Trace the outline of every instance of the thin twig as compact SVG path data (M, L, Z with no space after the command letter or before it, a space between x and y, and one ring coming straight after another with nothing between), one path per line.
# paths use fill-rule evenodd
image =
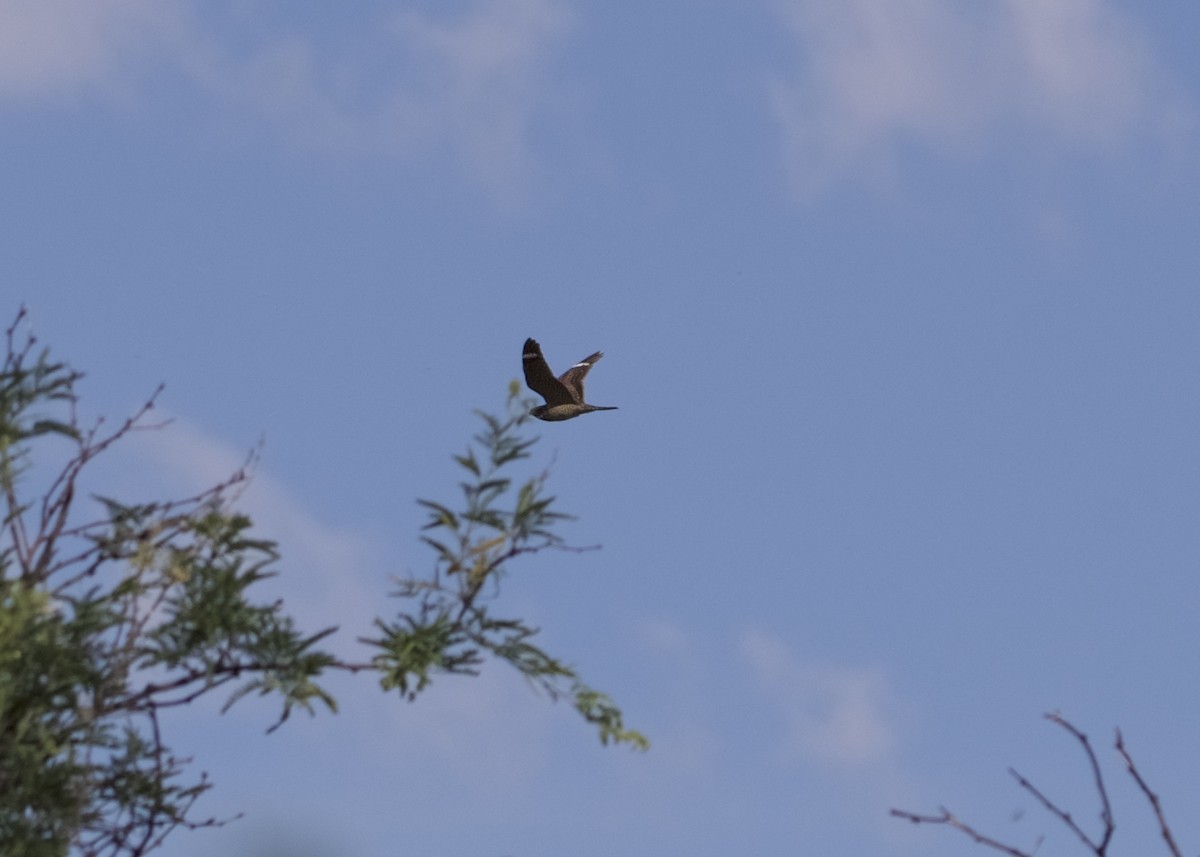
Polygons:
M1044 718L1060 726L1076 738L1084 748L1092 770L1096 788L1102 803L1101 819L1105 827L1098 843L1094 843L1084 835L1080 829L1073 824L1069 824L1086 843L1095 850L1098 857L1104 857L1115 830L1115 822L1098 760L1087 736L1066 719L1058 711L1045 714Z
M1024 851L991 838L979 832L950 813L945 807L940 807L940 815L922 815L893 808L890 812L891 816L903 819L915 824L942 824L961 831L977 843L1009 855L1013 857L1033 857L1033 853Z
M62 469L51 483L42 500L36 536L24 546L22 561L22 579L41 582L47 579L56 565L53 561L59 540L65 535L77 479L86 464L130 432L139 428L149 428L139 424L152 407L164 387L160 384L138 411L124 420L116 430L106 436L98 437L102 419L78 441L78 452ZM78 432L76 418L73 412L69 424Z
M1160 832L1170 852L1173 857L1182 857L1182 854L1173 837L1162 810L1159 798L1148 786L1138 770L1131 756L1125 748L1122 735L1119 728L1116 732L1116 749L1122 758L1128 771L1150 803L1153 809L1159 825Z
M1084 845L1099 857L1105 857L1115 829L1111 807L1098 760L1087 736L1058 713L1054 712L1044 715L1046 720L1057 724L1071 734L1082 745L1089 761L1102 806L1101 817L1104 827L1098 840L1091 839L1076 822L1070 813L1063 809L1048 797L1029 780L1010 767L1009 772L1016 780L1020 787L1032 794L1043 806L1077 836ZM890 814L914 823L934 823L947 825L960 830L973 838L976 842L1016 857L1032 857L1032 854L985 836L956 818L943 807L940 815L921 815L905 811L893 809Z
M1034 785L1013 768L1009 767L1009 772L1017 781L1022 788L1029 792L1051 813L1060 819L1086 846L1100 857L1104 857L1104 846L1092 841L1088 836L1077 824L1070 813L1062 809L1047 797Z

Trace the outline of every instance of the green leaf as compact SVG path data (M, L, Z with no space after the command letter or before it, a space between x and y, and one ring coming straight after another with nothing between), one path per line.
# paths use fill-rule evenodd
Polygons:
M62 435L77 440L81 440L81 435L77 428L67 423L53 420L42 419L34 422L27 434L29 438L52 433Z
M433 511L432 520L423 527L423 529L431 529L441 526L445 526L457 530L459 525L457 517L447 507L428 500L418 499L418 504L425 506Z
M473 451L469 449L465 456L454 455L454 460L477 477L481 476L481 471Z

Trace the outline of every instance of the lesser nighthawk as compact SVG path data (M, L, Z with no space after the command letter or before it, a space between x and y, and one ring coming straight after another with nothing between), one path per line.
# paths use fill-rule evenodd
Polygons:
M545 399L546 404L535 407L531 412L532 416L545 421L560 421L570 419L588 412L617 409L613 407L592 405L584 403L583 381L593 364L603 357L603 352L597 352L572 366L558 378L554 377L541 351L539 344L530 337L524 344L522 360L527 386Z

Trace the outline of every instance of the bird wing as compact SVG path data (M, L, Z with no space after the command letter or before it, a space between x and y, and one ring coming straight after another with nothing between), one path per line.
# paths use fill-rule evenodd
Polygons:
M527 386L544 398L548 407L575 402L571 390L560 380L555 378L546 361L537 342L530 338L525 341L522 358L524 373Z
M583 385L585 377L594 363L603 357L603 352L598 351L577 363L560 376L559 381L573 394L575 403L584 404L584 394Z

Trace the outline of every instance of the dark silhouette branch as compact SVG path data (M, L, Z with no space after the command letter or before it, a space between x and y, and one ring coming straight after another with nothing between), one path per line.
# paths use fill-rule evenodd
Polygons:
M1122 734L1118 728L1116 732L1115 747L1126 766L1127 770L1149 802L1155 814L1159 827L1160 833L1172 857L1182 857L1182 853L1176 843L1163 813L1158 795L1150 789L1138 770L1131 756L1125 748Z
M1101 817L1104 827L1099 840L1093 841L1076 823L1070 813L1056 805L1029 781L1012 768L1008 770L1022 787L1028 791L1050 812L1055 815L1090 849L1099 857L1105 857L1115 828L1109 799L1098 760L1087 736L1055 711L1044 715L1045 719L1057 724L1076 738L1084 749L1091 767L1096 788L1102 804Z
M1094 786L1101 804L1102 829L1099 836L1093 839L1078 824L1070 813L1048 797L1029 780L1010 767L1009 772L1016 780L1020 787L1032 795L1097 857L1106 857L1116 828L1111 804L1099 761L1087 735L1060 714L1054 712L1044 715L1045 719L1061 727L1076 739L1083 748L1093 775ZM943 825L958 830L979 844L1014 857L1032 857L1037 847L1029 851L984 835L943 807L938 814L923 814L892 808L889 815L917 824ZM1154 812L1161 835L1172 857L1182 857L1182 853L1174 839L1161 807L1160 799L1148 786L1126 748L1121 733L1117 729L1115 747L1127 770L1149 802Z
M989 837L979 832L968 824L961 821L942 806L938 815L923 815L893 808L889 811L891 816L903 819L915 824L923 824L944 825L960 831L979 844L1014 857L1033 857L1033 851L1027 852Z

